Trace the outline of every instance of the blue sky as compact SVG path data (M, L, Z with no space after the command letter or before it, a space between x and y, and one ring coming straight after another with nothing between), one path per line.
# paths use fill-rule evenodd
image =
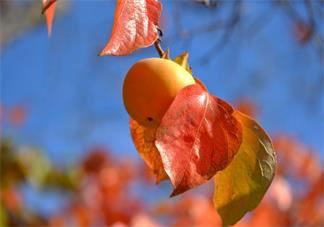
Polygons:
M128 116L123 106L121 92L123 77L131 65L141 58L157 56L153 47L137 51L128 57L97 57L98 52L104 47L110 33L113 20L114 1L72 1L67 12L56 17L52 37L48 39L45 24L33 28L10 41L1 52L1 101L6 107L23 103L27 108L27 120L22 128L15 129L4 126L4 134L13 137L17 143L33 145L41 148L57 163L67 163L76 161L88 148L99 144L111 149L118 156L137 156L129 135ZM209 64L201 64L201 58L214 44L221 33L218 31L183 40L179 38L179 32L188 30L213 21L216 16L225 17L229 11L220 12L193 5L184 1L164 1L163 22L164 38L162 44L163 48L170 47L173 56L187 49L190 54L190 61L194 74L204 82L212 93L232 103L239 99L248 98L255 102L260 109L259 121L270 134L286 133L295 137L319 152L323 152L323 72L318 55L310 44L300 45L293 37L291 20L280 10L276 10L264 28L253 36L248 34L249 26L270 7L267 2L261 3L248 2L243 9L244 24L234 31L230 40L224 48L217 50ZM180 10L180 20L173 17Z

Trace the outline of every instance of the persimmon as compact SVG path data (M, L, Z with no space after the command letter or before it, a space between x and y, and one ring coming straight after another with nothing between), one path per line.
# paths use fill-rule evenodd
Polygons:
M145 127L154 128L158 126L163 116L178 93L182 88L195 83L193 76L181 66L171 60L159 58L148 58L139 61L132 66L126 75L123 86L123 98L124 104L129 115L141 125Z

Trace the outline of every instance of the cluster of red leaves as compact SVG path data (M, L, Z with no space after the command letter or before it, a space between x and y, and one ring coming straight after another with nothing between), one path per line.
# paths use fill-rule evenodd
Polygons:
M71 204L61 213L53 217L50 221L51 226L65 226L69 223L74 223L78 226L109 226L116 223L122 223L129 224L136 212L140 212L142 209L142 202L129 194L129 190L130 184L133 180L135 171L133 163L125 162L119 162L110 158L105 150L99 149L94 149L88 153L88 155L82 163L81 165L82 171L78 192Z
M153 186L153 179L147 167L143 166L138 166L133 162L129 161L125 162L119 161L110 157L107 151L100 149L92 149L88 154L84 161L81 162L82 176L81 181L70 205L60 213L50 218L49 222L50 226L60 227L72 223L78 226L134 226L162 226L157 220L162 220L173 226L187 226L194 223L198 226L220 226L220 219L213 207L211 199L202 196L196 195L187 196L173 202L165 202L157 203L152 207L148 207L145 200L144 201L131 192L131 185L135 182L147 182L148 189Z
M221 220L214 207L210 195L193 193L182 196L175 200L168 200L156 203L150 207L143 201L130 193L130 187L133 182L143 181L143 176L149 176L146 180L153 187L153 179L147 167L136 171L134 163L119 163L115 160L107 158L106 151L91 151L83 163L84 175L78 194L70 207L61 214L52 218L51 222L52 226L62 226L67 223L75 223L81 226L91 226L97 224L106 224L114 226L162 226L166 224L170 226L221 226ZM288 175L300 180L300 171L304 169L305 165L301 164L298 169L289 170L283 167L288 166L283 162L279 162L282 175L277 175L266 196L258 207L247 217L234 226L242 227L249 226L255 227L264 226L320 226L324 223L323 217L320 212L324 208L323 191L324 174L323 170L319 170L316 180L309 171L305 172L310 175L302 177L306 188L300 193L293 186L294 182L287 178ZM305 157L307 156L314 157L312 153L307 150L302 151L295 146L288 146L292 155L301 154ZM274 140L280 144L284 141L293 145L297 141L281 136ZM285 157L287 150L277 146L280 160ZM142 193L151 193L147 191Z
M321 169L320 160L318 156L314 153L312 149L299 142L297 139L281 135L276 135L273 140L275 148L280 155L277 161L282 164L278 168L278 174L283 175L283 174L288 177L292 176L300 181L311 183L318 179L321 174Z
M274 138L274 144L279 154L279 160L278 176L291 180L291 187L297 185L301 185L307 190L302 190L302 193L291 205L297 214L295 219L293 221L294 224L299 225L308 225L319 226L324 224L324 172L318 155L310 148L306 146L294 138L282 135L279 135Z
M162 201L150 207L141 199L131 193L131 185L135 182L146 182L148 192L153 186L153 179L151 173L147 167L143 166L139 166L130 161L124 162L118 161L110 157L106 150L99 149L92 149L81 164L82 168L82 176L80 184L80 188L76 190L77 194L74 195L70 205L61 212L51 218L49 221L50 226L60 227L72 223L78 226L113 226L117 227L136 226L140 227L147 226L158 227L166 223L170 226L220 226L221 222L220 218L214 208L211 199L204 195L194 194L184 196L177 200L173 201Z
M69 204L55 215L47 219L37 214L27 214L33 217L19 219L21 213L26 216L24 200L15 180L9 185L1 188L1 205L8 215L7 223L23 225L32 225L53 226L57 227L74 225L79 226L133 226L137 227L146 226L156 227L161 226L189 226L214 227L221 226L221 220L214 208L211 197L213 185L209 184L207 190L202 193L198 190L187 193L172 200L157 200L150 204L141 196L135 193L132 185L139 183L144 187L144 194L151 194L156 190L151 172L146 166L142 166L130 160L120 161L112 157L107 150L97 148L89 151L84 159L76 166L74 171L80 171L77 187L71 195ZM296 140L282 135L274 138L275 145L278 151L279 166L277 174L267 194L257 208L234 226L249 226L254 227L265 226L322 226L324 222L323 217L324 204L323 197L323 190L324 174L316 155L305 146ZM307 155L316 168L316 176L310 171L301 172L305 167L304 159ZM286 159L287 155L296 159L296 164L288 165ZM2 179L11 172L2 171ZM301 190L295 186L303 185Z
M172 196L177 195L197 186L204 183L215 175L217 171L224 169L230 163L240 146L242 139L242 131L241 126L237 119L232 116L234 110L225 102L209 93L199 85L193 85L185 88L180 91L164 116L160 125L155 132L155 145L161 158L163 163L160 167L164 169L170 179L174 189ZM137 139L133 141L137 144Z

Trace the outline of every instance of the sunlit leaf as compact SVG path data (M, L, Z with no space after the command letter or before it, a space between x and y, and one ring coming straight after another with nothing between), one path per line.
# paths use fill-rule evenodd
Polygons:
M114 22L112 31L110 39L103 50L101 51L100 56L109 55L127 55L136 50L140 48L147 47L153 44L158 38L158 32L157 25L158 25L162 7L158 0L117 0L117 3L115 11Z
M168 178L164 169L160 154L156 147L154 143L155 139L156 129L152 128L146 128L138 124L135 120L131 119L130 120L130 126L131 134L132 138L137 150L142 158L146 163L151 170L153 171L156 176L156 183L158 183L163 180Z
M156 132L156 145L161 155L163 164L166 172L170 178L174 188L172 196L182 193L203 183L215 175L216 172L225 168L236 154L241 143L241 127L238 121L232 115L233 110L229 108L230 106L223 101L217 98L212 96L199 85L195 84L186 87L180 91L162 119L161 123Z
M43 8L42 13L45 13L46 21L47 23L48 35L51 36L52 30L52 26L55 14L56 7L57 1L57 0L42 0L43 4Z
M271 141L269 137L257 122L245 115L235 110L234 116L242 123L243 129L243 141L237 154L226 169L217 173L215 179L214 204L223 220L223 225L228 225L236 223L239 220L249 211L253 209L259 204L272 181L274 175L276 163L275 155Z

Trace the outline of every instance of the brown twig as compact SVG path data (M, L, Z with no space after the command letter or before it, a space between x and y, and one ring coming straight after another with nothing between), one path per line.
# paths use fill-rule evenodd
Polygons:
M157 51L160 57L162 57L164 53L164 52L160 44L161 42L161 38L163 35L163 31L158 27L160 26L156 26L158 33L159 37L158 38L154 43L155 48Z
M312 2L309 0L304 0L304 2L306 9L308 13L308 16L309 24L312 28L313 30L315 27L315 19L313 9Z
M160 39L157 39L154 43L155 48L157 51L160 57L162 57L164 53L164 52L160 44Z
M219 41L212 47L207 51L201 59L201 63L204 64L208 63L210 59L214 54L218 52L223 48L224 48L227 42L229 42L229 40L236 26L240 21L241 15L241 7L242 3L241 0L237 0L234 4L233 6L232 13L230 18L227 22L226 25L226 29L223 34Z

